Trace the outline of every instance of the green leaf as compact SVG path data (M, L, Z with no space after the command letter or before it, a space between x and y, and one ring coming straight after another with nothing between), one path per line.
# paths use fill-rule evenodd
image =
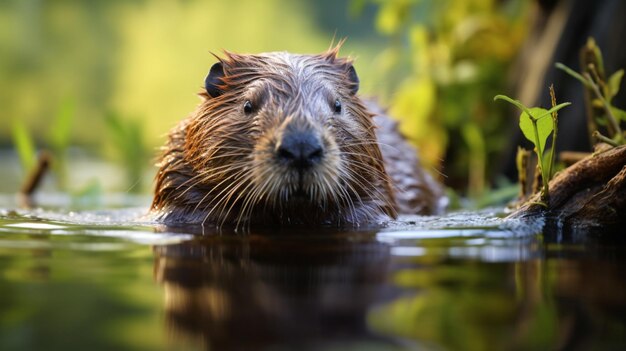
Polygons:
M34 166L36 162L35 157L35 148L33 140L31 135L24 124L21 120L16 120L13 124L13 137L14 145L16 149L19 156L20 161L25 172L29 172Z
M621 81L624 75L624 69L620 69L612 74L609 78L608 80L609 94L608 100L611 100L619 92Z
M525 105L518 100L511 99L511 98L505 95L497 95L494 97L494 101L499 100L503 100L508 102L518 107L520 110L528 112L529 110Z
M546 112L549 114L553 114L551 113L556 112L565 107L571 105L571 103L569 102L566 102L562 103L553 107ZM542 118L544 116L539 116L539 118Z
M534 127L531 118L526 111L520 114L520 120L519 125L525 137L535 145L540 150L545 150L545 144L553 129L553 124L549 111L542 108L535 107L528 109L533 119L537 119L537 130L539 138L539 146L536 143Z
M611 106L611 110L616 119L626 122L626 111L623 110L613 106Z

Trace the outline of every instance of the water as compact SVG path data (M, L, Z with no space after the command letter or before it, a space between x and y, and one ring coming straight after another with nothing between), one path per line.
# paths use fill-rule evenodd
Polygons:
M626 244L614 236L568 237L540 234L540 224L503 221L495 212L452 214L442 218L408 217L381 228L362 228L350 231L327 228L311 229L257 229L244 233L218 233L202 228L165 228L142 220L143 208L69 212L50 206L44 210L23 211L0 210L0 350L432 350L541 350L550 349L617 350L626 348Z

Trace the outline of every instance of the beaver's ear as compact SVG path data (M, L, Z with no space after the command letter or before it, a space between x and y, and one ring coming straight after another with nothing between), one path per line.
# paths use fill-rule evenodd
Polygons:
M352 94L356 94L359 88L359 84L360 82L357 74L352 64L349 64L349 65L347 69L347 73L349 81L350 87L350 91Z
M211 68L205 80L205 88L207 92L210 96L214 98L221 95L224 92L219 88L223 83L222 79L225 75L222 63L217 61Z

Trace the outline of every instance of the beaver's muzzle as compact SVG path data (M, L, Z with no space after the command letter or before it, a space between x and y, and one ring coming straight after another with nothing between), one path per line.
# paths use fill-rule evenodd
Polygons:
M275 155L278 161L283 164L298 171L302 171L312 167L321 162L324 157L324 148L321 139L315 131L308 129L297 129L287 128L284 132L275 150Z

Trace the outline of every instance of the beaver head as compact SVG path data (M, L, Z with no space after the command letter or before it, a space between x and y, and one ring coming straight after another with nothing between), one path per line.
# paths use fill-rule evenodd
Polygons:
M205 82L205 88L200 94L203 100L194 113L173 130L161 161L152 209L166 222L207 223L221 224L226 223L332 224L357 223L395 217L394 200L377 141L372 116L361 99L356 95L359 85L358 77L350 59L338 57L338 47L317 55L298 55L282 52L248 55L228 53L212 66Z

